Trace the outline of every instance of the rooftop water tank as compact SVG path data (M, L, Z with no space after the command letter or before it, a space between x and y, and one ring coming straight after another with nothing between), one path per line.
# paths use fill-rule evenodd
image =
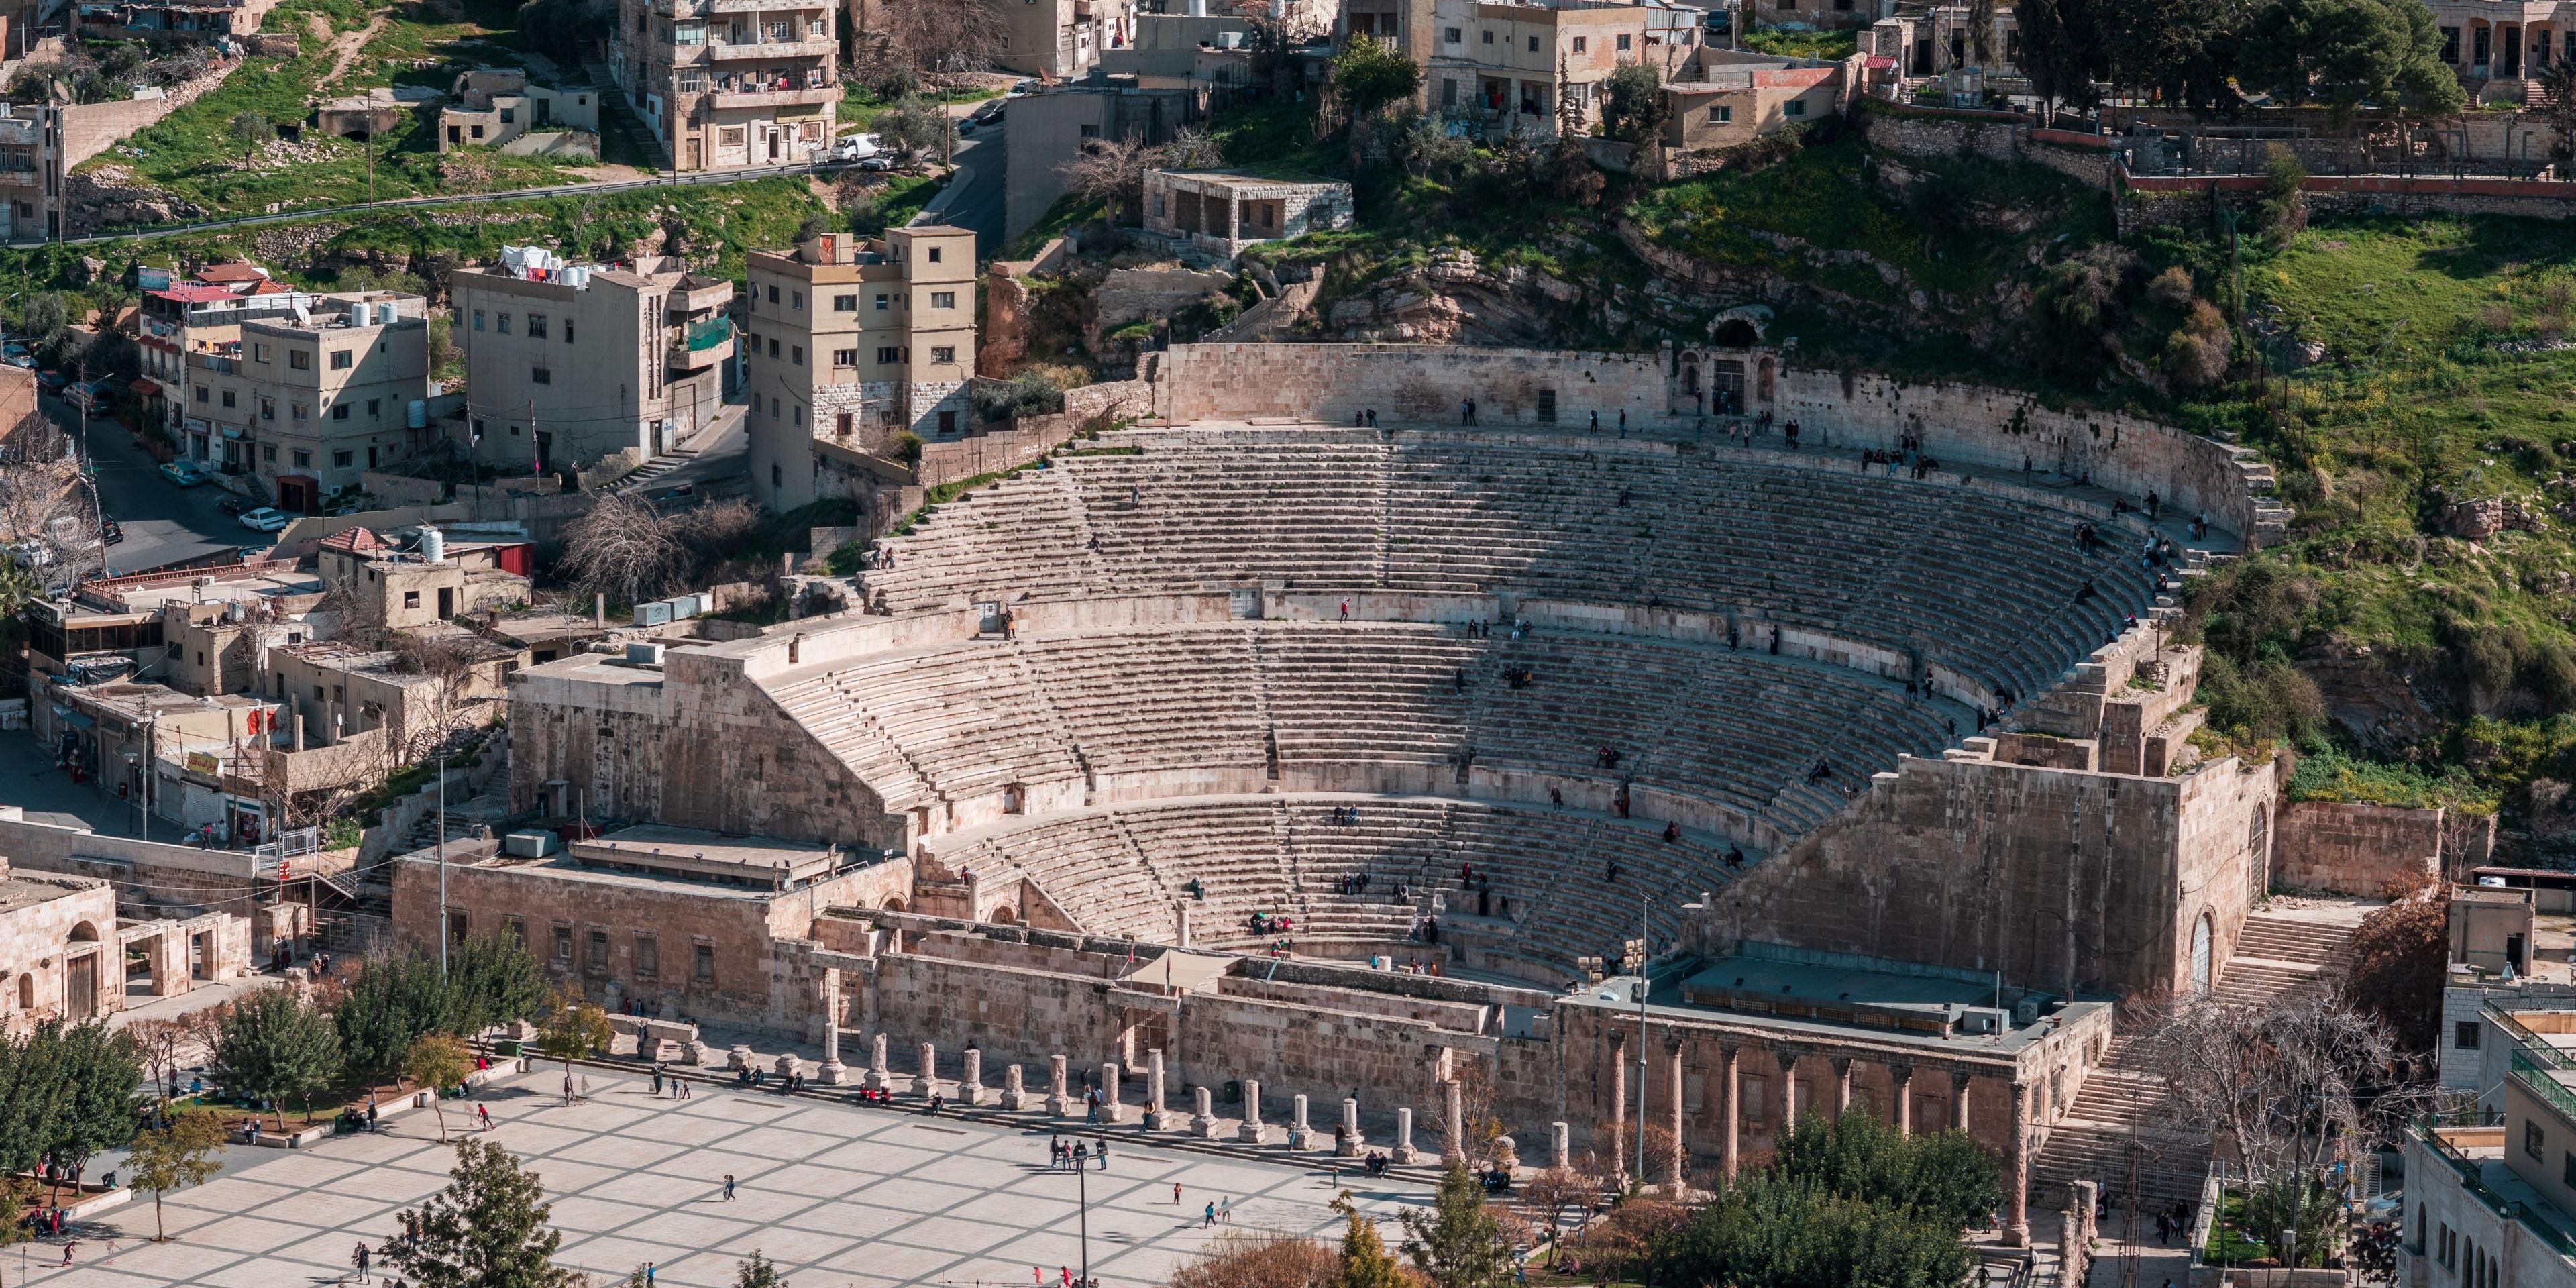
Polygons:
M433 527L424 527L421 533L419 549L424 560L434 563L444 561L444 536L440 529Z
M367 306L362 302L350 304L347 309L346 318L347 324L353 327L362 327L368 324Z
M390 325L398 320L398 311L397 304L392 301L379 301L376 306L376 320L379 325Z
M634 641L625 644L624 659L629 664L641 666L658 666L663 663L664 646L658 643Z

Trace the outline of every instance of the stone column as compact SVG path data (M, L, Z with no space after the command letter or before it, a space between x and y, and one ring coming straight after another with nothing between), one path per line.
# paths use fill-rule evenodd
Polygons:
M1308 1116L1309 1106L1308 1097L1302 1093L1293 1097L1293 1121L1289 1131L1288 1147L1292 1150L1305 1150L1312 1148L1312 1134Z
M1261 1118L1261 1083L1257 1080L1247 1079L1241 1083L1244 1111L1238 1134L1239 1142L1257 1145L1266 1144L1266 1127Z
M736 1044L729 1048L727 1068L734 1070L748 1069L752 1067L754 1055L749 1046L742 1044Z
M919 1065L913 1090L914 1094L926 1100L934 1093L936 1086L936 1057L934 1043L922 1042L919 1048Z
M783 1080L794 1077L802 1071L802 1061L795 1053L788 1052L779 1054L774 1063L773 1068L774 1073Z
M815 1079L819 1086L845 1086L849 1073L840 1060L841 978L838 968L828 968L823 972L822 991L823 1033L823 1060Z
M1813 1104L1802 1106L1797 1103L1797 1086L1796 1069L1798 1058L1795 1052L1782 1051L1773 1053L1779 1068L1782 1087L1781 1131L1784 1133L1795 1126L1801 1109L1813 1113Z
M1971 1076L1961 1070L1952 1074L1953 1093L1952 1114L1952 1128L1964 1134L1969 1130L1969 1091Z
M1444 1135L1443 1152L1444 1162L1453 1162L1464 1166L1466 1162L1462 1083L1453 1077L1443 1083L1443 1127Z
M1409 1164L1415 1160L1416 1152L1412 1143L1413 1113L1411 1107L1399 1107L1397 1111L1396 1139L1391 1155L1392 1161L1399 1164Z
M1830 1062L1836 1077L1835 1102L1835 1118L1839 1118L1850 1109L1853 1093L1851 1072L1852 1060L1848 1057L1833 1057Z
M1151 1048L1148 1053L1148 1101L1143 1120L1144 1129L1151 1131L1165 1131L1173 1129L1172 1116L1167 1110L1165 1095L1165 1071L1164 1054L1161 1048Z
M999 1107L1007 1111L1018 1111L1023 1109L1025 1101L1024 1076L1021 1064L1013 1063L1006 1066Z
M1560 1121L1550 1123L1550 1167L1562 1169L1570 1167L1570 1131L1568 1123Z
M1736 1178L1740 1164L1740 1136L1742 1115L1739 1048L1729 1047L1723 1050L1721 1094L1722 1101L1721 1176L1731 1185Z
M1684 1044L1675 1041L1669 1051L1670 1128L1672 1136L1672 1177L1677 1189L1686 1182L1687 1164L1689 1153L1685 1135L1685 1099Z
M889 1089L890 1084L887 1035L880 1031L872 1036L869 1067L865 1076L864 1085L870 1090L884 1091Z
M1215 1139L1217 1132L1217 1120L1212 1111L1212 1090L1203 1084L1194 1088L1194 1111L1189 1126L1192 1136L1203 1139Z
M2005 1241L2009 1246L2028 1247L2030 1234L2027 1207L2029 1180L2029 1145L2028 1116L2031 1091L2030 1084L2016 1079L2011 1086L2011 1119L2007 1140L2007 1205Z
M1611 1172L1614 1177L1624 1177L1628 1152L1625 1137L1628 1121L1628 1102L1626 1044L1624 1038L1615 1042L1612 1053Z
M1122 1121L1123 1106L1120 1099L1122 1093L1121 1082L1122 1070L1120 1065L1114 1062L1103 1064L1100 1086L1101 1096L1101 1121L1106 1124L1114 1124Z
M1046 1112L1051 1116L1062 1117L1068 1115L1071 1104L1068 1093L1067 1057L1061 1053L1050 1056L1050 1092L1044 1104Z
M1361 1154L1364 1142L1359 1123L1359 1106L1356 1099L1346 1097L1342 1102L1342 1130L1335 1146L1335 1155L1343 1157L1356 1157Z
M1908 1065L1890 1065L1890 1072L1892 1083L1893 1110L1894 1124L1900 1136L1910 1136L1912 1128L1911 1093L1912 1066Z
M968 1106L980 1106L986 1103L986 1089L981 1082L981 1050L970 1046L963 1052L960 1082L957 1099L960 1104Z

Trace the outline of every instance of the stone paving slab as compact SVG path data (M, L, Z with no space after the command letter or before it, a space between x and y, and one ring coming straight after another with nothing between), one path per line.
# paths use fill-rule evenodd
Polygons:
M1237 1227L1334 1236L1328 1162L1271 1164L1150 1146L1130 1128L1112 1129L1110 1167L1076 1176L1047 1166L1048 1131L1016 1125L923 1118L917 1110L831 1105L701 1083L688 1101L650 1095L646 1081L588 1069L589 1100L560 1104L561 1070L541 1069L498 1083L483 1096L497 1124L487 1138L510 1149L543 1178L564 1243L559 1262L613 1281L648 1259L671 1288L732 1288L736 1263L755 1249L815 1288L900 1288L905 1285L1056 1285L1062 1266L1080 1272L1078 1183L1087 1190L1091 1271L1111 1288L1154 1286L1222 1232L1203 1228L1204 1204L1231 1198ZM396 1229L396 1213L443 1188L452 1159L430 1114L406 1116L378 1136L329 1139L307 1151L254 1151L209 1184L164 1197L171 1242L152 1244L153 1205L141 1200L75 1228L75 1265L61 1267L62 1241L39 1241L0 1265L12 1282L59 1288L289 1288L354 1281L348 1255L360 1238L378 1244ZM1429 1201L1421 1185L1350 1178L1357 1203L1386 1222L1388 1243L1398 1242L1393 1213ZM449 1106L449 1134L462 1136L472 1110ZM736 1176L736 1200L721 1199L724 1173Z

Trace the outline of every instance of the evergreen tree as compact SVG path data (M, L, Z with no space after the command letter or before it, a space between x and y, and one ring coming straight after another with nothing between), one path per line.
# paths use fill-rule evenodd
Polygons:
M767 1261L760 1250L755 1249L748 1260L737 1264L737 1288L789 1288L788 1281L780 1276L774 1264Z
M455 1032L468 1038L494 1026L531 1019L540 1012L548 996L542 965L522 937L500 935L471 937L460 948L449 975L452 998L450 1021Z
M539 1176L521 1168L516 1158L500 1147L468 1138L456 1144L458 1159L447 1188L417 1208L398 1213L399 1233L384 1246L383 1257L422 1288L568 1288L580 1280L573 1272L555 1267L550 1260L561 1245L561 1234L546 1227L551 1214Z
M303 1004L289 989L267 989L238 1004L219 1029L215 1053L218 1074L226 1089L274 1103L281 1131L284 1127L283 1105L287 1099L303 1099L309 1112L310 1095L335 1081L344 1066L339 1037L331 1022Z
M1508 1247L1498 1223L1486 1206L1481 1183L1461 1165L1454 1162L1444 1171L1431 1212L1405 1211L1400 1217L1408 1236L1402 1248L1407 1256L1436 1288L1490 1288L1513 1280Z
M136 1133L128 1163L132 1187L153 1195L156 1224L155 1242L168 1238L162 1223L162 1200L165 1192L210 1181L222 1169L220 1154L226 1142L222 1122L213 1114L181 1114L164 1126Z
M35 1038L54 1047L53 1067L59 1082L58 1111L44 1151L49 1162L76 1178L97 1153L125 1145L135 1132L134 1098L143 1078L141 1052L131 1035L109 1031L103 1023L93 1022L70 1026L46 1025Z
M1347 1222L1340 1248L1338 1272L1334 1288L1404 1288L1404 1276L1396 1259L1386 1251L1375 1221L1357 1210L1348 1191L1343 1191L1330 1205L1332 1210L1344 1216Z
M542 1026L537 1046L540 1054L564 1062L564 1094L567 1104L572 1100L574 1084L570 1066L573 1060L586 1057L610 1042L613 1030L605 1013L597 1006L582 1000L578 994L567 989L558 993Z
M451 1034L433 1033L416 1038L401 1060L402 1074L416 1085L430 1090L443 1144L447 1139L443 1114L444 1090L461 1084L472 1066L470 1053L462 1040Z
M332 1017L347 1062L358 1071L373 1077L394 1073L413 1042L426 1033L454 1030L452 997L435 961L415 952L404 956L371 958L362 965Z

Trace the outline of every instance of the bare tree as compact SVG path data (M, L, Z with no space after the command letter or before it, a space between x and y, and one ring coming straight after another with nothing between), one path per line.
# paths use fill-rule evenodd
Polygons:
M854 24L854 45L861 54L899 60L918 71L948 73L979 70L989 65L1007 44L1008 22L1001 8L987 0L879 0L860 9Z
M607 594L613 602L632 604L659 593L674 582L686 557L671 520L637 495L617 493L601 497L591 512L569 526L561 568L586 599L595 593Z
M399 747L388 728L387 751L403 763L416 762L434 754L451 735L468 723L469 711L480 702L475 690L480 678L476 668L484 653L477 638L468 634L439 631L413 631L398 636L393 646L396 672L421 678L405 685L406 710L400 714Z
M1068 188L1086 198L1104 202L1106 222L1114 228L1118 223L1122 208L1134 195L1140 199L1143 172L1151 166L1155 151L1133 136L1088 140L1074 155L1056 167Z
M1185 170L1218 168L1225 163L1221 147L1213 137L1194 128L1182 127L1171 141L1155 149L1147 168Z

